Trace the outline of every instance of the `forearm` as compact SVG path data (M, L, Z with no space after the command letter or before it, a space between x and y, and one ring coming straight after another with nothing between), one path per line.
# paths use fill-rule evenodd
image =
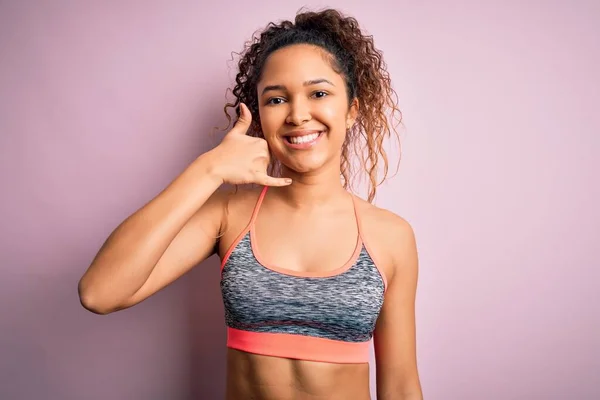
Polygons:
M211 175L209 166L200 158L192 164L155 198L126 219L109 236L79 283L79 290L82 303L99 312L109 311L133 295L146 281L160 258L174 238L186 223L218 188L220 184L219 180Z
M399 398L399 400L423 400L423 396L421 392L421 391L417 392L413 392L401 395Z
M377 400L423 400L423 396L420 381L417 374L411 377L404 375L404 379L402 374L394 374L395 378L387 376L379 376L380 380L378 381L377 392Z
M381 394L378 391L377 398L379 400L423 400L423 396L421 390L415 390L417 391L405 392L393 392L395 393L390 392Z

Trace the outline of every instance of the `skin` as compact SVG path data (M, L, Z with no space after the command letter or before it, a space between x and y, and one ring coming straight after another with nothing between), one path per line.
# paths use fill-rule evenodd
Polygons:
M265 140L244 135L251 119L250 113L243 107L239 123L217 148L199 157L159 195L127 219L112 233L80 281L79 289L82 305L93 313L106 314L133 306L169 284L215 252L222 258L248 222L261 189L241 189L234 193L218 189L222 183L257 183L271 186L265 198L256 222L257 245L261 255L268 263L296 271L326 271L336 269L348 261L356 244L358 229L351 196L340 184L341 149L347 130L355 121L360 105L358 99L348 100L343 77L335 72L324 50L308 45L294 45L276 51L269 57L257 88L261 124ZM357 199L363 239L369 243L370 253L387 278L388 287L374 335L377 376L377 395L379 400L413 400L422 399L416 360L415 317L415 299L418 271L417 249L413 231L409 223L399 216ZM369 364L337 364L270 357L228 349L226 399L333 399L369 400ZM296 131L309 129L324 131L317 143L309 149L295 150L286 145L284 136ZM268 148L283 165L283 177L291 178L292 183L267 176Z

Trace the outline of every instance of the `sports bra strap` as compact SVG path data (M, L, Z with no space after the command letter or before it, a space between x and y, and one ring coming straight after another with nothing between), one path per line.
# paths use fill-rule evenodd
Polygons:
M352 199L354 210L355 218L357 226L359 239L362 241L363 240L363 236L361 220L358 210L358 206L357 202L356 197L354 194L350 193L350 195Z
M253 211L250 222L250 225L253 225L255 221L258 214L259 210L267 191L268 187L269 186L264 186L259 196Z

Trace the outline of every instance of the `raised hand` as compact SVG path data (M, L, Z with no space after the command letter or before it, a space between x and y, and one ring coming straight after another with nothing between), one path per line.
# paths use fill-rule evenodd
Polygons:
M267 173L270 157L267 140L246 135L247 130L250 126L252 119L251 113L244 103L240 103L240 116L234 127L227 133L220 144L208 153L212 161L212 171L225 183L234 184L256 184L268 186L285 186L292 183L291 179L271 177Z

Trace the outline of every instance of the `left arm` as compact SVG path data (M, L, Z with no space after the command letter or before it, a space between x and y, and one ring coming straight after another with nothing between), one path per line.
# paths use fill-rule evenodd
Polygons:
M394 230L394 236L392 252L393 268L390 276L383 306L377 322L374 337L376 361L377 395L379 400L422 400L423 398L417 366L416 347L415 302L418 272L418 260L416 243L413 231L409 223L401 218Z

